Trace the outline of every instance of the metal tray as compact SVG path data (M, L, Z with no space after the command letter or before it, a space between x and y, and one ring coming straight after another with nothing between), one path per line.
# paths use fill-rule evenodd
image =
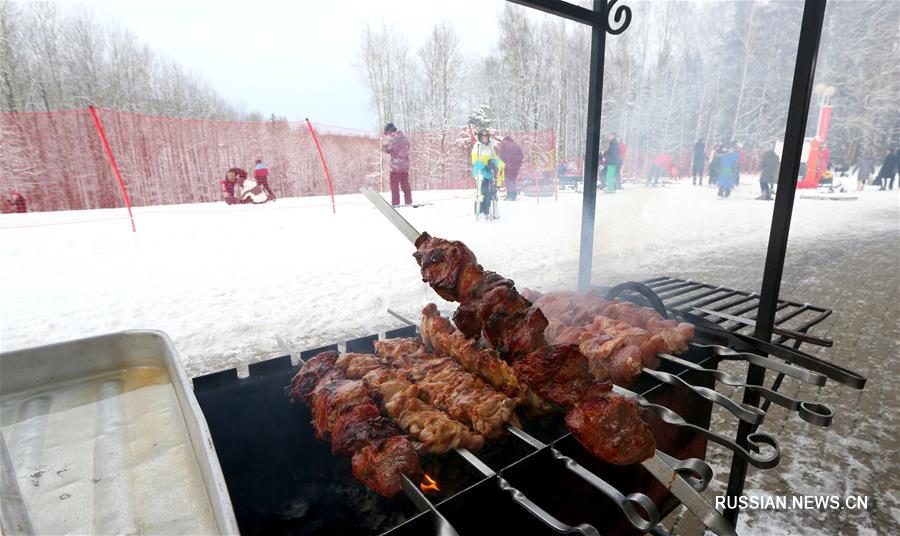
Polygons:
M129 331L0 354L0 447L5 451L0 460L5 475L15 474L18 490L4 478L4 532L108 534L141 533L168 534L238 534L238 530L230 499L207 425L170 338L163 331Z

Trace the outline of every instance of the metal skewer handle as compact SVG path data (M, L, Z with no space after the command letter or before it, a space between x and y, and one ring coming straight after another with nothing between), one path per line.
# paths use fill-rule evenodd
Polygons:
M693 385L679 377L665 372L644 368L643 372L662 382L672 385L685 387L701 397L724 408L740 419L751 424L760 424L766 415L764 411L754 406L740 404L721 394L711 389L705 387Z
M665 353L659 353L658 357L693 370L709 374L715 377L719 382L730 386L742 388L756 392L763 398L792 411L797 411L799 416L804 420L817 426L826 427L830 426L834 415L833 411L826 406L815 402L798 400L764 387L745 383L741 380L722 371L704 368L696 364Z
M642 532L646 532L659 523L660 516L657 507L650 498L642 493L633 493L626 496L617 489L569 457L563 454L557 449L544 443L517 427L509 424L506 428L509 432L538 450L549 447L552 457L563 462L567 470L573 473L612 500L633 525ZM647 515L643 516L634 505L639 506Z
M756 354L747 352L739 352L725 346L713 344L707 344L691 343L692 347L700 348L709 350L719 357L728 360L742 360L797 379L809 384L817 386L822 386L826 383L827 379L825 375L802 369L786 363Z
M689 423L672 410L663 406L651 403L642 396L614 385L613 391L624 396L632 397L642 406L654 411L665 422L680 427L687 428L732 451L755 467L762 469L774 468L780 462L780 448L776 438L768 434L758 432L748 435L747 440L751 447L759 449L759 442L773 448L774 452L768 456L759 456L746 450L727 438L704 428Z
M456 452L480 472L485 477L496 477L500 488L509 493L512 499L547 526L558 532L570 534L581 534L585 536L601 536L596 528L588 524L581 524L573 527L562 522L531 500L480 460L470 450L463 448L455 448Z

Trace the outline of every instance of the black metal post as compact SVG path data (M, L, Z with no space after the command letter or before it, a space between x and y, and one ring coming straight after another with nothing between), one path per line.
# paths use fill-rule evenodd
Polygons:
M771 340L782 276L806 126L814 81L816 60L823 24L826 0L805 0L784 140L784 144L763 278L759 299L759 305L754 336L765 341ZM726 496L737 497L742 494L747 472L746 460L735 456L732 461ZM748 370L746 383L761 385L765 378L765 369L751 364ZM738 428L736 440L739 445L747 447L747 435L753 431L751 425L741 421ZM759 395L746 389L742 401L755 406L759 404ZM729 507L723 515L734 527L737 523L738 509Z
M587 291L591 284L591 278L596 204L600 138L606 33L607 29L607 0L594 0L593 7L596 16L592 31L586 137L583 173L583 195L580 249L578 272L578 290Z

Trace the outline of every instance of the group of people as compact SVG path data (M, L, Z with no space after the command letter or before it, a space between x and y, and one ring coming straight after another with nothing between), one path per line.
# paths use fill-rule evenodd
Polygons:
M10 197L4 197L0 206L0 212L5 213L27 213L27 204L26 199L22 194L15 190Z
M475 182L476 195L475 208L476 215L481 215L487 218L496 218L497 191L505 186L507 200L515 201L518 193L518 175L524 160L524 153L521 147L509 136L504 137L499 143L493 139L489 130L481 129L476 136L471 152L472 177ZM407 136L390 121L382 128L385 138L381 150L390 156L390 175L391 203L395 206L400 205L400 194L402 190L404 203L408 205L413 204L409 180L410 158L410 144Z
M880 191L889 190L893 189L895 176L900 175L900 149L894 148L888 148L877 175L875 179ZM867 157L863 157L860 161L857 168L857 174L858 190L862 190L869 178L874 172L874 162L872 158Z
M256 159L252 178L248 177L247 171L238 167L233 167L228 170L222 183L224 196L226 204L241 204L245 203L260 204L269 201L275 201L276 197L268 182L269 173L268 166L260 159Z

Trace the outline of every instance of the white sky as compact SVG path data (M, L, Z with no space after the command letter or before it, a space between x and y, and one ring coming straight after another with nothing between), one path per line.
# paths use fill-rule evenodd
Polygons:
M413 52L418 49L435 23L445 19L461 34L466 53L480 56L497 46L496 22L505 0L370 0L218 1L194 0L149 2L129 0L112 2L93 2L88 4L99 18L117 21L154 50L163 53L200 77L230 102L248 111L284 115L290 120L301 120L307 116L314 121L355 128L374 128L368 92L356 66L361 28L366 21L377 27L383 21L404 34Z

